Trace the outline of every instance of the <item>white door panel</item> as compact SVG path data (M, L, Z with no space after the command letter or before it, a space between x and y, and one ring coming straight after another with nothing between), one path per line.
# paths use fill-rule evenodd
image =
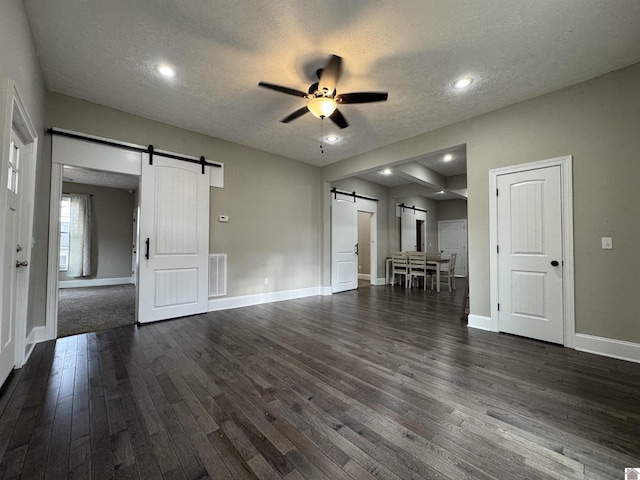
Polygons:
M498 277L499 301L498 324L500 331L562 344L564 337L562 251L562 206L560 168L556 166L498 176Z
M465 277L467 274L467 221L463 219L459 220L443 221L438 221L438 250L446 257L450 257L451 254L456 253L455 275Z
M208 305L209 196L209 175L203 175L200 165L154 156L153 165L149 165L148 155L143 153L140 197L141 201L139 254L139 299L138 322L147 322L206 312Z
M356 289L358 285L356 243L357 245L357 211L354 198L337 198L333 197L332 204L331 218L332 232L332 293Z
M416 226L416 214L412 211L405 211L402 208L401 217L401 251L417 251L418 249L416 243L417 239Z

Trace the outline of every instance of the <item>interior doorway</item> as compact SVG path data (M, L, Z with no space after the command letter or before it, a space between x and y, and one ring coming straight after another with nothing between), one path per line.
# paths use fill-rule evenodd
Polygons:
M29 284L33 223L33 213L37 142L36 132L14 83L9 81L7 92L8 117L2 137L2 143L0 179L0 257L0 294L4 300L0 309L0 386L15 367L21 367L34 345L33 330L27 332Z
M425 221L420 219L416 219L416 249L420 252L425 251L425 238L424 240Z
M57 336L61 337L135 324L136 320L136 269L131 267L137 242L137 229L135 223L138 207L138 176L113 173L63 165L62 192L60 197L58 303L57 317L58 321Z
M363 211L358 211L358 237L357 241L358 249L358 286L367 286L376 283L372 282L371 267L371 223L373 215L372 213Z
M490 205L491 294L492 300L490 329L561 344L571 348L575 332L572 199L572 158L569 156L490 170L490 192L497 192Z

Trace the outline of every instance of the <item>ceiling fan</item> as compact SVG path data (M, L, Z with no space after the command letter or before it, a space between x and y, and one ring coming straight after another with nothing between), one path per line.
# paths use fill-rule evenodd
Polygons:
M337 108L338 104L353 104L386 101L388 97L388 92L361 92L337 94L336 87L342 71L342 57L333 54L324 68L316 70L318 81L310 86L307 93L294 89L264 82L259 82L259 86L309 100L306 106L299 109L284 118L280 122L287 123L309 112L320 119L329 118L340 128L345 128L349 125L347 121Z

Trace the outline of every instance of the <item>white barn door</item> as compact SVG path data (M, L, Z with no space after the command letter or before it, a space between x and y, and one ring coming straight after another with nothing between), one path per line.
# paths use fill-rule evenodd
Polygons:
M357 255L357 210L354 197L340 197L338 193L332 200L331 221L332 234L331 251L332 293L356 289L358 285L357 270L358 266Z
M405 210L401 208L401 251L418 251L417 243L416 214L413 210Z
M497 203L498 243L498 286L499 294L498 327L500 331L560 344L564 341L563 291L563 255L561 169L558 165L502 175L497 177L498 197Z
M140 194L141 207L140 222L138 288L138 321L142 323L202 313L207 311L208 301L209 206L209 171L202 175L201 165L154 156L153 165L149 165L149 156L145 152L142 156L142 172Z

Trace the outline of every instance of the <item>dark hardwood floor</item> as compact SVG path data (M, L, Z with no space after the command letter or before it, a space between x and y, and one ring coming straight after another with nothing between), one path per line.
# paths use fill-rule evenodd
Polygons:
M462 287L454 294L381 286L324 297L315 297L213 313L138 327L132 326L60 339L38 345L26 366L15 374L0 402L0 478L46 478L289 479L479 479L624 478L624 468L640 465L640 365L582 353L531 340L469 329L459 321Z

